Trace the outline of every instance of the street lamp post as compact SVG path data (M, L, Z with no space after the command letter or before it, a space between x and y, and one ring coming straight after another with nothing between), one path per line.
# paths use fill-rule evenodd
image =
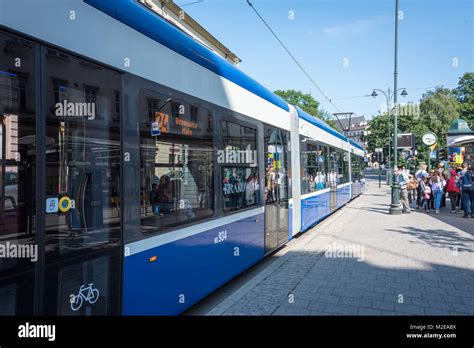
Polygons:
M397 96L398 72L398 18L399 0L396 0L395 7L395 39L394 62L394 128L394 136L393 140L394 152L394 174L393 179L391 201L390 214L394 215L398 215L402 213L402 210L400 206L400 186L398 180L395 175L395 169L398 165L398 155L397 151L398 145L398 119Z
M373 89L371 96L375 98L376 97L378 96L377 91L378 91L384 95L386 99L388 118L388 137L389 141L388 146L388 176L389 180L388 184L391 184L392 182L390 175L391 171L391 140L390 142L391 136L391 126L390 101L392 98L396 99L396 93L398 93L398 91L402 91L400 95L404 97L408 95L405 88L401 88L397 90L393 93L389 86L386 92L380 89Z
M394 172L391 188L392 188L390 214L396 215L402 213L402 210L400 206L400 187L397 179L395 175L395 169L398 165L398 155L397 151L398 145L398 121L397 94L399 90L397 89L398 77L398 17L399 1L396 0L395 9L395 39L394 62L394 91L391 96L390 87L386 93L379 89L373 89L372 98L377 96L376 90L382 92L385 96L387 100L387 106L393 95L394 103L394 129L393 142L394 162L393 166ZM404 97L408 94L404 88L401 94ZM390 110L389 113L389 122L390 120ZM389 159L389 166L390 164L390 157Z

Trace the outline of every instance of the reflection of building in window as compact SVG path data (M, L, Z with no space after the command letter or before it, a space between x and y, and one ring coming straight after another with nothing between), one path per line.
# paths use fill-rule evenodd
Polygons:
M95 110L96 113L98 113L98 105L97 105L99 90L97 87L87 86L86 85L84 89L85 93L85 100L88 105L88 110ZM91 105L94 105L94 109L91 108Z
M67 92L68 90L67 85L67 81L61 80L53 80L53 92L54 104L61 103L63 103L66 99L67 101Z
M158 110L159 106L158 108L159 100L157 99L147 98L148 110L148 117L149 115L148 121L155 121L155 114Z
M118 120L120 119L120 111L121 107L120 92L116 90L114 92L114 97L115 115L115 119Z
M1 135L0 140L4 137L5 147L5 152L3 152L3 141L0 141L0 159L12 160L16 160L16 154L19 153L18 144L18 131L19 127L18 122L18 115L10 114L3 114L3 122L4 126L3 128L0 126ZM4 130L5 134L2 134Z
M20 77L15 74L0 74L0 96L2 100L1 103L8 109L19 109L23 110L27 108L27 78Z
M180 107L182 110L181 104L176 102L172 102L171 105L173 119L174 118L180 117Z
M364 177L364 171L365 165L364 158L356 155L355 154L351 154L351 178L353 183L356 183L361 181Z
M85 101L88 103L97 103L98 88L89 86L85 86Z
M191 120L193 122L197 122L197 120L199 112L199 108L194 106L190 106L190 110Z
M246 160L228 163L223 163L222 171L223 179L223 197L224 211L238 210L259 204L260 198L260 193L258 173L257 159L252 158L252 162ZM225 121L223 124L224 149L226 153L232 152L246 151L252 153L256 150L256 130L252 128L247 127L234 123ZM226 161L228 157L224 157Z
M152 233L169 231L173 227L190 223L211 216L214 210L213 177L212 117L208 109L187 109L189 104L174 102L170 103L160 110L159 100L167 100L167 96L157 98L149 97L143 98L142 110L146 112L140 112L140 130L141 134L140 147L141 170L140 174L141 190L141 226L142 232ZM155 114L158 110L171 116L170 126L167 132L163 132L158 136L151 136L151 120L155 121ZM193 126L191 133L183 132L182 127ZM179 114L185 108L191 113Z

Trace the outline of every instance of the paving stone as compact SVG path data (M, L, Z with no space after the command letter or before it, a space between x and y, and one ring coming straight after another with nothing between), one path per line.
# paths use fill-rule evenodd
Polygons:
M369 191L299 237L292 240L282 249L272 256L275 260L248 280L238 289L217 304L209 313L213 315L257 315L261 314L286 315L474 315L474 264L473 260L474 236L446 222L452 216L443 217L443 210L439 217L415 212L408 218L380 214L380 208L388 209L390 202L390 190L385 184L379 190L378 185L369 184ZM355 245L364 246L364 261L360 262L353 258L328 258L324 256L326 248L334 244L338 246ZM295 296L295 304L287 304L290 292ZM452 251L457 245L459 252L455 257ZM404 303L398 303L399 294L403 295Z
M395 304L392 302L380 301L376 300L372 300L371 308L378 309L389 311L394 311L395 307Z

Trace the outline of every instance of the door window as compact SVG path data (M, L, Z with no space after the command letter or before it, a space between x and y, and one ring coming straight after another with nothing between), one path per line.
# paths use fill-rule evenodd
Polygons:
M30 285L34 280L34 268L38 255L38 248L35 243L36 232L35 227L36 189L35 185L36 171L36 147L35 72L34 67L35 57L35 45L12 35L0 33L0 222L0 315L31 314L33 309L32 301L34 288Z
M86 249L95 251L120 244L120 213L121 209L120 190L120 163L119 112L116 101L117 93L120 89L120 74L52 49L45 49L44 60L45 77L43 85L47 87L46 143L46 198L45 237L47 262L51 262L78 254L82 254Z

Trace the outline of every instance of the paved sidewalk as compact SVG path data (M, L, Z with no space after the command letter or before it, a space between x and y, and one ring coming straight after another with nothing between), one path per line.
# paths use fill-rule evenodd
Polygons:
M222 298L211 310L193 314L226 315L474 315L474 219L464 220L459 228L442 221L444 217L417 212L408 215L392 216L388 214L390 196L388 185L379 189L377 183L372 181L367 192L312 229L290 243L280 251L271 257L271 262L240 284L235 292ZM330 257L329 249L341 251ZM347 254L352 246L354 254Z

